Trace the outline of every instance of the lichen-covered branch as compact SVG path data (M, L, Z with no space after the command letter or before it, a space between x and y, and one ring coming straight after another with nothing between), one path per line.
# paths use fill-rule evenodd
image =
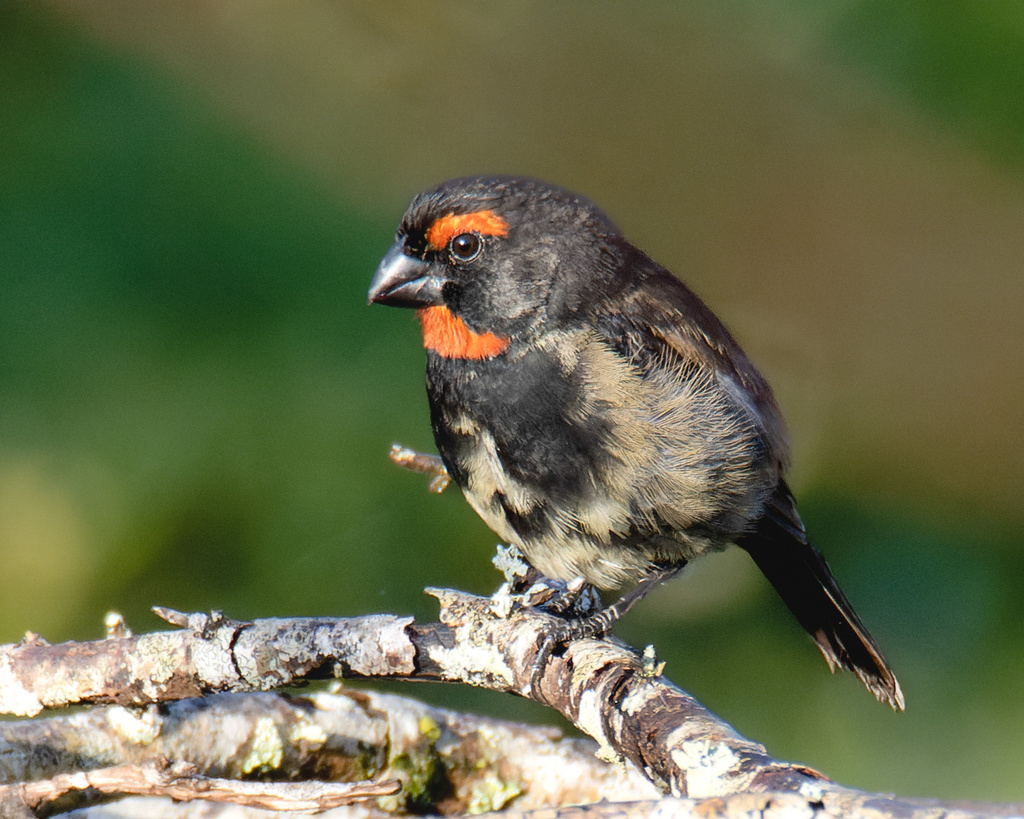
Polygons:
M125 765L56 775L52 779L9 785L0 785L0 806L16 799L31 810L56 801L70 792L92 790L100 794L130 794L165 797L178 801L200 800L276 810L322 811L359 801L387 796L398 791L398 782L362 782L356 783L239 781L206 777L196 774L193 765L180 763L170 767L158 765Z
M187 629L151 635L110 638L96 642L50 645L34 640L0 649L0 710L21 714L37 713L41 708L88 702L141 705L225 691L266 690L313 677L415 677L462 682L530 697L551 706L598 741L608 759L628 759L663 789L678 795L708 796L748 789L791 789L822 778L808 769L774 761L759 744L747 740L649 667L635 652L613 640L584 640L570 644L562 656L553 657L535 691L533 662L543 636L551 625L550 616L530 607L499 617L489 600L452 591L433 590L441 603L441 623L416 626L410 619L382 616L338 620L308 619L235 622L218 615L183 615L164 611L164 616Z
M59 795L67 787L103 781L112 789L116 782L144 781L169 767L168 760L188 760L194 779L210 790L203 777L216 778L222 791L232 781L262 777L275 780L364 784L368 777L379 783L400 782L401 793L374 803L382 811L493 811L513 802L523 809L597 801L608 796L635 800L656 798L660 792L635 769L599 760L593 741L564 738L558 729L514 724L433 708L408 698L368 691L341 690L298 696L270 694L222 694L143 708L99 707L32 721L0 723L0 762L5 783L33 783L33 790L19 792L34 799ZM286 796L298 800L300 793L278 794L280 808ZM91 774L67 780L67 771ZM88 796L81 793L73 804L88 803ZM294 809L309 809L300 799Z
M262 691L316 677L390 677L461 682L528 697L554 708L597 741L598 756L617 764L629 762L664 793L698 802L680 802L727 816L735 810L780 810L800 803L806 811L838 816L860 814L926 816L943 806L867 794L839 786L809 768L773 759L761 744L748 740L663 676L658 663L610 638L572 641L538 674L533 664L553 616L503 597L488 599L445 590L433 590L441 605L439 623L422 624L394 616L233 622L219 615L161 613L180 630L136 637L118 632L99 642L49 645L36 638L0 648L0 709L22 715L74 703L115 703L138 706L204 696L156 711L119 708L86 712L35 723L6 723L9 747L51 746L38 759L26 754L22 769L8 771L8 782L55 777L79 765L113 766L126 759L142 767L158 759L191 762L204 776L282 775L285 760L291 760L293 776L318 776L334 780L353 774L394 777L405 784L401 795L377 804L379 808L461 812L483 792L487 808L565 803L528 801L524 794L541 792L542 771L558 771L563 783L562 760L509 776L509 767L498 768L488 783L478 775L491 769L467 751L450 752L467 741L451 716L427 715L402 723L389 716L395 704L374 700L387 716L386 741L377 742L353 727L330 731L305 715L322 707L317 698L241 698L255 713L240 721L240 735L224 729L173 731L174 721L191 710L201 713L222 701L213 694L226 691ZM587 798L638 799L633 786L598 778L605 785ZM960 806L961 815L992 815L999 809L989 806ZM92 732L107 755L74 743ZM75 726L75 720L100 720L107 728ZM372 747L388 747L385 759L365 752ZM28 736L35 730L60 740ZM594 779L593 769L577 780ZM45 759L60 761L45 770ZM533 747L545 744L534 735Z
M253 622L231 621L216 613L187 615L158 608L157 613L183 630L135 636L115 636L99 641L50 645L33 634L18 644L0 647L0 712L26 716L77 703L108 703L144 705L227 691L263 691L312 677L380 677L411 675L415 650L406 631L412 619L383 615L343 619L270 619Z

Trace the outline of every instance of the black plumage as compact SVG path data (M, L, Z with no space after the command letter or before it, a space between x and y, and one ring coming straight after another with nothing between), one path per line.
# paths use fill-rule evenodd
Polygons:
M789 458L785 427L770 387L716 316L690 289L626 240L597 208L581 197L533 180L503 177L454 180L414 199L400 225L396 244L379 267L370 291L370 301L418 308L423 322L432 426L441 458L473 507L500 536L516 544L536 569L559 580L579 576L604 589L660 577L694 558L734 543L746 549L832 665L852 669L878 698L902 709L903 693L877 647L840 590L820 553L809 543L784 477Z

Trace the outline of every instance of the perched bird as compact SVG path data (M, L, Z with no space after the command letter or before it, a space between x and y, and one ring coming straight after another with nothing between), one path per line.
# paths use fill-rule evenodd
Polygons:
M452 180L414 198L402 220L395 243L378 267L369 291L369 302L417 309L422 325L432 429L441 459L473 508L500 537L516 545L537 571L563 581L580 576L602 590L637 584L604 621L604 628L652 587L698 556L736 544L748 552L830 663L853 671L877 698L900 710L905 702L897 680L807 535L784 477L788 459L787 431L770 387L713 312L677 278L623 238L606 216L585 198L533 179L495 176Z

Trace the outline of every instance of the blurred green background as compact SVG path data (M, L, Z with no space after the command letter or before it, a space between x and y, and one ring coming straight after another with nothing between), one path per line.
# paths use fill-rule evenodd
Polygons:
M850 675L835 677L742 553L707 560L644 603L617 631L634 644L656 643L669 676L776 755L808 763L844 783L912 796L1024 800L1024 378L1024 10L996 2L668 2L458 3L187 0L2 3L0 11L0 641L15 641L29 628L52 640L97 638L105 611L119 609L137 631L160 628L149 606L225 610L231 617L396 612L434 618L426 584L490 592L498 582L489 562L495 540L456 492L431 497L422 479L389 466L390 442L431 449L418 331L411 312L365 307L366 285L411 195L452 175L522 171L581 191L602 205L634 241L687 280L729 324L773 383L793 429L796 489L810 530L902 679L909 710L898 716L873 701ZM406 693L513 718L551 719L541 708L490 693L418 685Z

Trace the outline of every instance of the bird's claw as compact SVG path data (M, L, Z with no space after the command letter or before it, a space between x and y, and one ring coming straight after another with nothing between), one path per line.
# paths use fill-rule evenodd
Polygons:
M558 622L546 631L531 664L531 676L530 687L532 692L539 691L541 682L552 657L559 646L563 648L573 641L602 637L610 631L619 616L617 609L613 606L588 615ZM593 587L587 587L592 591Z

